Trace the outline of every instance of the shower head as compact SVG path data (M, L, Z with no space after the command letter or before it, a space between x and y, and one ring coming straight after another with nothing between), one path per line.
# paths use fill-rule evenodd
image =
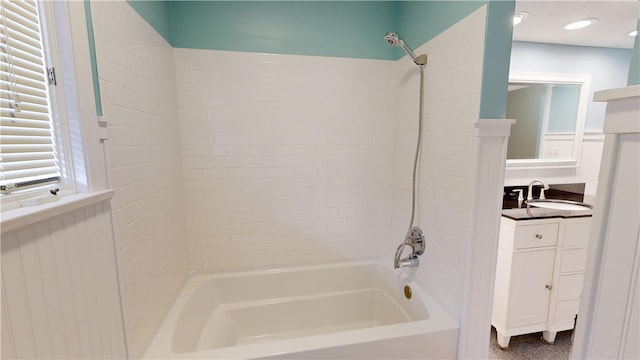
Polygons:
M398 46L403 49L408 56L410 56L416 65L426 65L427 61L427 56L425 54L418 56L410 49L398 35L397 33L393 32L388 32L384 38L388 45L393 46Z
M401 41L397 33L393 32L387 32L384 38L388 45L393 46L397 46L400 41Z

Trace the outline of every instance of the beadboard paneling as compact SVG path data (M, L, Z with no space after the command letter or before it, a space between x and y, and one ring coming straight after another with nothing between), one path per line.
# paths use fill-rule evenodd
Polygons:
M118 359L127 358L119 296L109 203L101 202L39 222L35 224L2 235L2 358L56 359L71 358L109 358Z

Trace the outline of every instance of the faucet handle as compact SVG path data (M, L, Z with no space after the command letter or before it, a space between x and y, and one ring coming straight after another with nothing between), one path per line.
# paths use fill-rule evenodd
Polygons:
M407 242L411 247L413 251L416 255L423 255L425 248L425 234L418 226L414 226L409 234L407 238Z
M516 189L512 190L514 192L512 193L517 193L518 195L518 199L516 200L521 201L523 201L524 200L523 195L523 189Z

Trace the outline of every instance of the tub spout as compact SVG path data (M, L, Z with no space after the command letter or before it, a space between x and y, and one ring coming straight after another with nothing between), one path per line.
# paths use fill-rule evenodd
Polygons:
M413 253L408 256L404 258L400 259L399 259L397 268L406 267L416 267L419 265L419 261L418 256L414 253Z

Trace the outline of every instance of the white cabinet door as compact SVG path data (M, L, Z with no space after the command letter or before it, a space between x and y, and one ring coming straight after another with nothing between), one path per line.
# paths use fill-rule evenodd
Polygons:
M546 250L542 250L513 253L512 274L508 307L509 307L507 324L511 327L547 322L547 318L553 274L555 253L555 249L550 249Z

